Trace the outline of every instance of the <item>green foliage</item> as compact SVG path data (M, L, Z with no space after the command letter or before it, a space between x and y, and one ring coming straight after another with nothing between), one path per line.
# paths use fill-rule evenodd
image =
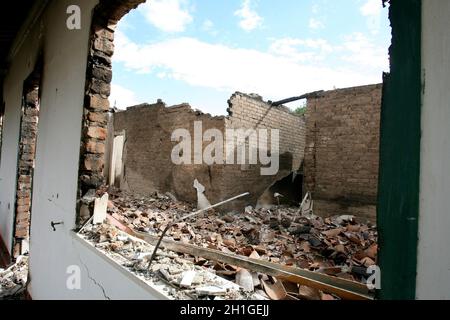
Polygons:
M307 109L307 108L306 104L303 105L294 110L294 114L295 113L299 115L304 115L306 113Z

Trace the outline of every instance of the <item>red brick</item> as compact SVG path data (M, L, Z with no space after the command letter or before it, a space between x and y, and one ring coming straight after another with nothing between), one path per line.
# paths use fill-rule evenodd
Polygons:
M91 140L86 143L86 151L89 153L100 154L104 154L105 152L105 143L93 141Z
M108 99L103 97L99 95L91 95L89 101L89 106L87 106L91 109L102 110L108 111L110 107L110 104Z
M107 122L107 114L104 112L89 112L88 115L88 120L94 122L104 124Z
M102 171L104 167L104 160L101 158L97 156L91 154L87 154L84 161L84 166L85 170L99 172L97 171Z
M18 206L16 212L17 210L18 215L20 213L24 213L29 212L30 208L30 205L21 205L23 206Z
M107 131L105 128L99 127L89 127L87 132L87 136L91 138L93 138L101 140L106 140L107 135Z
M20 206L27 206L31 204L31 199L28 197L24 197L26 198L19 198L17 201L17 205Z

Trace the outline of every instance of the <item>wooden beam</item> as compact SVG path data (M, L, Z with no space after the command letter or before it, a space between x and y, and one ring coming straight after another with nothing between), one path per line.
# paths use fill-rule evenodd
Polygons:
M195 245L183 243L167 239L163 239L161 243L164 248L175 252L188 254L197 257L201 257L206 259L229 264L257 272L262 273L284 280L318 289L330 293L335 294L343 299L354 300L372 300L369 290L364 284L302 269L277 264L270 262L238 255L227 253L212 249L204 248ZM137 231L135 231L125 226L113 217L108 215L109 222L121 230L152 245L156 245L160 237Z

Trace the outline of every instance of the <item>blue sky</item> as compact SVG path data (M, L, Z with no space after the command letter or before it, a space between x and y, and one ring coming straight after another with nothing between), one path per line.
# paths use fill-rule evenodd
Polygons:
M160 98L169 105L188 102L192 107L214 115L226 114L227 101L234 91L260 94L264 99L273 101L317 90L339 88L381 82L383 71L388 71L388 49L391 39L387 8L382 8L380 0L215 0L151 0L132 11L119 22L116 31L111 103L121 108L144 102L152 103ZM298 107L295 103L288 106L292 108Z

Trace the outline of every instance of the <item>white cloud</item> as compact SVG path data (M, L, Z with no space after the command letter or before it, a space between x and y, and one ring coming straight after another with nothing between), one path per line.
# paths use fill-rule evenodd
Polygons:
M210 31L208 30L210 30L214 27L214 23L210 20L208 19L204 21L202 26L204 30Z
M354 34L344 37L344 42L343 40L341 51L343 51L345 55L343 55L343 60L355 64L359 64L360 66L373 68L376 69L381 69L385 71L389 70L388 49L386 48L379 47L373 44L368 37L361 33L354 33Z
M215 31L215 28L214 24L211 20L207 19L203 22L202 26L202 30L214 36L216 36L218 33L216 29Z
M380 0L367 0L365 4L360 8L361 13L365 16L375 16L380 14L381 13L382 5Z
M315 14L319 13L320 8L318 4L313 4L312 9L312 13Z
M263 22L263 17L259 16L257 12L251 8L251 0L243 0L242 4L239 10L238 10L233 14L236 16L240 17L241 19L239 24L242 29L248 32L249 32L257 28L261 27Z
M110 103L112 107L115 106L120 109L125 109L125 108L139 104L138 100L135 93L132 90L128 89L116 84L112 84L111 87L111 94L109 98Z
M151 0L140 6L139 8L147 20L149 22L154 26L163 31L172 33L179 32L183 32L186 28L193 20L193 18L189 12L187 0Z
M322 39L306 39L284 38L276 39L271 45L269 49L271 53L288 58L294 61L301 62L308 62L310 63L316 61L324 60L327 54L331 53L334 49L326 40Z
M315 30L321 29L325 28L325 26L323 22L315 18L310 18L309 23L309 28Z
M366 0L365 4L364 5L360 7L360 11L363 16L367 17L367 22L369 29L373 34L377 34L379 32L381 24L381 19L382 5L380 0Z
M372 52L375 48L362 37L356 36L347 39L343 46L337 47L330 46L325 40L280 39L274 42L268 53L252 49L232 48L224 45L207 43L194 38L184 37L176 38L152 44L140 45L134 43L121 33L117 31L116 40L115 62L122 62L127 69L141 73L151 73L181 81L193 86L206 87L230 92L237 91L260 93L271 99L276 99L316 90L350 86L377 82L381 82L381 70L375 68L380 65L377 55L374 61ZM337 59L343 57L349 60L330 66L323 66L300 55L305 48L310 54L333 55ZM362 50L363 57L357 60L358 50ZM359 63L369 63L361 68Z

